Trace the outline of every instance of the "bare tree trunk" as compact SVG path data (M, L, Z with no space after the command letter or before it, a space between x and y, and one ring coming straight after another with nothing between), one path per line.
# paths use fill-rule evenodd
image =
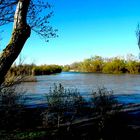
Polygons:
M14 19L13 32L9 43L3 51L1 55L0 56L0 86L3 83L5 76L13 63L16 59L20 53L26 41L30 36L31 30L29 25L27 25L26 20L28 9L30 2L30 0L19 0L17 5L15 14Z

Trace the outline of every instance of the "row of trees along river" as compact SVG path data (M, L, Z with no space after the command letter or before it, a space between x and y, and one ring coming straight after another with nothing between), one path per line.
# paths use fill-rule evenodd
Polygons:
M62 66L56 65L42 65L38 66L34 64L24 64L16 65L16 64L12 66L9 72L10 75L29 75L27 76L32 75L47 75L56 73L60 73L62 70Z
M88 72L105 73L117 74L124 73L136 74L140 73L140 62L134 55L130 54L125 57L127 58L121 57L104 58L100 56L94 56L90 58L83 60L85 61L79 62L75 62L70 65L66 65L63 67L63 71L71 71L84 72Z
M38 66L34 64L22 64L18 65L14 64L9 71L10 75L47 75L57 73L59 73L63 71L69 71L82 72L86 72L105 73L118 74L122 73L139 74L140 72L140 62L134 55L130 54L125 57L127 58L121 57L104 58L100 56L94 56L90 58L86 59L81 62L75 62L69 65L62 66L58 65L42 65Z

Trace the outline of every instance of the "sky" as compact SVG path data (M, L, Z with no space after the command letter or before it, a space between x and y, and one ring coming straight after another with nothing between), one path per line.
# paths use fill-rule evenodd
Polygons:
M74 62L78 62L95 55L106 57L125 56L130 53L138 56L139 51L137 43L137 39L135 33L137 25L140 21L140 10L139 6L140 4L140 0L49 0L53 7L54 15L51 19L51 23L53 27L58 29L58 33L59 37L52 39L47 43L34 33L32 32L31 36L26 43L23 50L22 49L21 57L24 58L24 63L34 63L38 65L45 64L54 64L63 65L70 64ZM3 38L1 42L1 46L6 45L10 39L11 29L12 31L12 25L10 24L4 27ZM1 47L0 51L3 49Z

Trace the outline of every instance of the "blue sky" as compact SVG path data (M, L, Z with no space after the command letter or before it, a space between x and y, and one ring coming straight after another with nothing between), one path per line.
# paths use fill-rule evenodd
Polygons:
M32 32L31 36L28 40L22 52L22 55L25 59L25 63L31 63L33 62L37 64L69 64L76 61L81 61L85 59L95 55L99 55L103 57L124 56L131 53L138 56L139 50L137 44L137 40L135 34L136 27L140 19L140 10L139 6L140 4L140 0L49 0L53 5L54 15L51 20L52 25L59 30L58 32L59 38L51 39L48 44L43 40L42 40ZM7 38L2 40L2 46L5 46L9 39L12 28L12 25L8 25L6 28L4 27L5 32L3 34L3 38Z

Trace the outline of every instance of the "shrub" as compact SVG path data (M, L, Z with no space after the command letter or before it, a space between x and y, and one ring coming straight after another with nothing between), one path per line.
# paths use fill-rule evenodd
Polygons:
M116 110L118 106L118 102L114 96L113 93L112 89L111 91L110 91L103 87L104 88L97 88L99 89L91 94L93 95L92 102L93 102L95 111L99 113L97 114L103 115L108 113L109 112L114 110L114 111Z
M21 121L21 116L22 110L24 106L23 107L23 102L21 101L23 98L24 92L21 90L17 90L18 85L21 83L21 77L16 77L12 76L14 77L6 77L4 82L0 87L0 119L0 129L12 129L19 126Z
M46 96L46 98L48 106L47 110L43 113L43 122L44 126L49 126L49 123L52 126L57 124L57 127L59 127L61 122L62 123L71 122L74 118L75 116L83 105L85 101L84 100L80 94L77 90L78 89L66 89L60 84L58 85L54 84L53 90L51 87L49 92Z
M104 88L98 88L98 90L92 93L92 100L91 98L94 108L94 114L98 115L97 116L97 127L99 131L102 131L103 130L108 119L113 118L113 116L115 116L118 112L119 114L119 111L122 107L118 102L114 95L113 96L113 91L110 91L103 87Z

